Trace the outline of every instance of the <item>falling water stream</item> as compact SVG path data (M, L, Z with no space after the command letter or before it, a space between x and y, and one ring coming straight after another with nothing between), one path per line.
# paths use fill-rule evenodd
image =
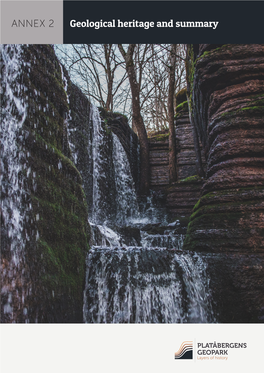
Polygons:
M89 189L91 193L92 205L90 209L89 221L91 228L91 249L88 254L86 262L87 268L84 295L83 318L86 323L156 323L215 322L211 304L209 281L206 271L206 264L198 254L182 251L184 233L178 221L169 224L165 210L154 205L151 196L139 203L127 155L117 136L110 131L101 120L98 109L91 104L89 125L91 129L87 146L89 150L89 175ZM5 316L10 323L22 320L29 323L28 310L24 305L27 298L32 295L32 281L26 267L25 248L28 241L39 239L39 233L34 225L30 195L26 182L31 172L28 162L29 152L24 151L23 144L19 139L25 137L23 125L27 116L26 89L21 78L21 71L30 72L30 64L23 61L23 49L18 45L1 47L3 69L1 78L3 103L2 108L1 166L6 178L1 180L2 186L2 225L7 238L5 243L10 249L9 263L3 262L1 297ZM65 149L76 165L80 158L74 137L75 130L70 111L64 117L65 136L64 134ZM61 66L61 75L69 103L67 79ZM31 237L28 234L24 223L31 220ZM32 173L32 184L34 191L36 186L35 173ZM58 168L62 167L59 161Z
M31 65L22 59L23 50L20 45L3 45L0 47L1 57L1 92L2 100L1 123L1 177L0 175L1 193L2 227L6 233L7 239L6 246L10 248L10 253L9 262L4 262L1 279L2 286L1 291L1 300L3 304L3 311L6 317L10 322L14 322L18 317L14 308L14 304L19 304L22 309L18 311L23 313L25 322L28 322L27 315L28 311L24 304L27 297L30 296L31 290L30 281L26 272L25 248L26 242L31 239L24 228L25 222L32 218L30 215L32 208L31 202L28 198L28 191L26 185L26 179L32 171L26 162L30 154L24 151L22 138L25 136L22 127L27 115L27 107L25 98L27 89L22 82L22 71L29 71ZM32 233L35 240L38 238L38 232L33 230ZM34 186L34 179L35 175L33 175L33 188Z
M93 212L90 218L90 223L92 230L92 247L87 257L87 267L83 314L85 323L202 323L215 322L210 299L209 280L206 274L206 264L198 254L181 251L184 237L178 220L168 225L166 214L154 206L150 197L145 201L144 208L140 208L138 202L127 156L117 136L112 134L113 139L112 160L105 159L100 151L104 146L104 133L98 109L92 106L91 117L93 128L93 195ZM116 186L110 196L106 196L102 181L105 177L105 169L109 168L111 161L113 166L113 182ZM105 196L114 201L114 213L109 215Z

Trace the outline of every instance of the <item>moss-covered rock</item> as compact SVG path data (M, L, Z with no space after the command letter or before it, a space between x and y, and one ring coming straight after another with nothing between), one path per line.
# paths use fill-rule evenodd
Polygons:
M214 282L216 299L218 292L222 294L223 307L221 312L228 314L229 322L242 321L243 322L260 321L262 316L259 308L264 309L263 288L264 213L264 179L263 156L264 152L263 107L264 50L263 45L254 44L246 45L235 45L202 44L189 46L187 62L188 68L187 72L191 115L204 149L207 163L207 173L200 200L195 204L190 220L183 249L214 253L209 262L218 277ZM221 277L225 274L228 285ZM245 262L248 262L249 272L245 266ZM251 263L260 262L259 266ZM251 259L247 260L247 254Z
M176 106L177 106L187 101L187 89L186 87L182 89L178 92L177 92L175 96L176 100Z
M16 288L10 290L12 301L13 316L2 309L2 322L82 322L83 295L85 276L85 259L89 247L88 243L90 232L88 222L88 213L86 200L82 185L82 177L72 161L68 140L66 119L69 113L69 102L65 89L64 71L56 57L52 45L30 45L22 47L21 58L26 69L20 73L20 80L16 83L22 87L19 99L24 100L27 106L27 112L17 140L17 147L21 150L20 164L23 181L24 192L27 197L21 204L21 211L27 211L24 216L22 237L24 248L19 260L23 261L21 271L17 271L15 279ZM8 240L4 238L5 245L2 261L7 269L12 263ZM2 307L6 306L3 300Z
M192 116L204 148L207 161L207 180L203 187L202 198L195 206L190 225L189 234L190 240L185 243L189 249L192 238L196 240L195 230L204 232L202 236L199 232L200 241L206 244L207 236L213 237L213 228L215 232L215 243L211 242L211 251L219 250L219 233L216 228L224 223L221 214L225 214L225 229L229 229L236 235L241 237L241 250L263 251L264 242L260 235L263 228L263 192L264 188L263 169L263 109L263 77L264 71L262 65L264 58L263 45L217 45L203 44L198 46L189 46L189 65L193 66L192 74L188 75L191 98L193 110ZM233 222L233 214L242 214L237 222ZM230 240L226 240L226 250L230 249ZM209 225L200 226L203 220ZM206 221L206 214L211 218ZM251 234L246 227L251 227ZM236 228L239 234L235 234ZM227 235L223 232L222 237ZM223 240L223 251L225 245Z

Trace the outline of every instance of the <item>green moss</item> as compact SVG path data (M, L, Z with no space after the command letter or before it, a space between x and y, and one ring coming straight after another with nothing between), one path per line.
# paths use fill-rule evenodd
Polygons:
M262 102L263 104L263 106L254 106L246 107L239 109L242 111L246 111L250 110L251 111L256 111L254 112L258 111L259 113L263 113L264 111L264 101Z
M236 189L232 189L216 191L210 192L201 197L196 204L193 209L194 213L201 205L205 205L211 203L214 199L216 204L217 202L217 197L221 197L227 195L234 196L234 198L238 197L246 192L257 191L263 191L263 187L261 186L255 186L253 187L242 188ZM238 203L243 203L243 202L243 201L237 202L231 202L235 205L234 206ZM249 197L250 201L251 200L253 198ZM245 203L247 202L245 200L244 203Z
M108 135L109 136L112 132L111 128L106 124L105 123L104 127L106 135Z
M196 208L190 218L190 220L194 220L197 216L207 214L212 212L210 211L214 211L214 213L221 213L224 208L226 211L231 210L239 209L244 210L242 209L246 206L254 206L255 203L254 200L248 200L246 201L229 202L204 205L199 208Z
M128 121L128 117L125 115L119 112L113 112L109 111L102 107L99 107L98 109L100 113L101 118L107 123L109 119L114 119L118 117L122 117L127 123Z
M188 112L188 103L189 102L185 101L183 102L176 107L176 116L177 118L177 114L184 112Z
M68 296L75 298L75 300L81 302L82 298L80 295L82 291L82 282L80 282L80 276L84 276L85 267L81 265L76 269L74 261L74 258L76 262L76 254L77 250L75 253L75 258L69 255L69 258L60 258L60 252L59 248L54 246L52 247L46 242L42 240L39 240L38 244L40 251L41 249L42 257L41 263L45 267L46 271L42 273L41 278L42 286L45 286L46 291L52 294L52 296L55 300L60 298L61 292L68 292ZM77 260L80 261L81 255L79 252L79 257Z
M190 217L190 222L188 226L188 230L189 230L195 226L204 226L208 228L209 227L215 222L217 223L218 227L225 226L227 222L237 222L243 217L243 213L241 212L216 212L214 213L210 212L212 213L203 214L199 216L195 215L196 216Z
M156 136L155 135L155 140L160 141L166 141L169 137L169 133L164 133L166 134L160 134Z
M186 67L186 71L187 79L189 86L187 94L190 114L193 115L193 104L194 106L193 99L194 81L195 69L196 65L200 60L204 59L204 58L212 55L213 56L221 51L224 51L229 49L232 45L228 44L226 44L209 51L205 51L201 56L195 59L194 51L193 48L193 44L188 44L187 52Z
M124 118L127 123L128 121L128 117L125 115L119 112L113 112L113 115L116 119L116 117L120 116Z
M82 321L83 292L85 277L85 260L89 247L89 240L90 232L86 199L83 191L81 175L69 157L70 153L67 140L67 131L65 117L69 111L69 107L62 79L60 66L52 48L46 45L29 45L25 50L25 61L31 61L30 73L23 75L23 83L27 88L25 100L28 104L28 111L23 127L24 137L20 147L27 156L26 162L27 168L22 171L25 175L25 190L29 191L27 198L27 203L33 205L27 216L25 232L30 239L27 243L26 257L34 294L32 312L37 312L34 317L40 317L43 322L54 322L57 317L61 320L68 319Z
M187 88L184 88L181 90L175 95L176 101L177 106L187 101Z
M38 155L45 153L45 158L47 158L51 161L50 163L52 168L52 172L54 172L57 174L58 170L57 170L59 162L61 162L61 167L66 169L68 173L73 174L77 177L79 183L83 182L82 181L81 175L75 166L74 163L59 150L54 146L46 141L38 134L34 132L33 131L33 136L35 136L36 142L34 147L38 153ZM56 166L56 169L53 167Z
M55 294L62 294L67 293L79 300L81 303L81 296L83 288L83 280L85 276L85 260L86 254L89 249L88 241L89 239L89 229L87 221L87 211L82 201L83 197L78 189L83 189L69 182L68 188L60 188L59 185L49 180L39 188L38 194L43 198L33 197L33 206L37 206L37 210L39 218L36 222L37 228L41 238L37 243L41 254L41 280L42 284L45 288L55 290Z
M187 92L189 108L190 114L193 115L193 99L192 101L193 95L193 86L194 80L195 66L196 62L194 56L193 44L189 44L187 50L186 69L187 81L188 79L189 87L189 92Z
M188 177L184 179L179 180L179 183L186 183L198 181L202 181L202 178L201 177L197 175L193 175L193 176Z
M258 114L259 114L263 115L264 111L264 100L262 99L258 99L256 100L252 100L251 105L253 106L248 106L240 108L234 111L229 111L225 112L220 115L221 118L229 118L240 115L246 113L250 115L251 113L255 115Z
M232 46L231 44L225 44L221 46L208 51L206 51L199 57L198 57L196 61L198 62L199 61L206 57L214 56L215 59L215 54L218 54L220 52L224 52L230 49Z
M166 141L169 137L169 132L167 131L162 131L160 132L152 132L152 133L150 132L148 133L149 139L156 141Z
M193 211L195 211L199 208L201 201L201 199L199 199L197 203L195 205L193 209Z

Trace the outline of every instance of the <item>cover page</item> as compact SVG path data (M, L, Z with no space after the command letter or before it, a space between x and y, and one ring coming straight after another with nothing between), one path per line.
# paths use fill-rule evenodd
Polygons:
M242 372L262 366L264 307L264 84L263 1L96 1L10 0L1 2L1 366L4 372L69 371L122 372L228 371L238 370Z

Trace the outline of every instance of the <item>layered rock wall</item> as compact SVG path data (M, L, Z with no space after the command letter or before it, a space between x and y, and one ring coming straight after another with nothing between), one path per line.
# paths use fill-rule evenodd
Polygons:
M182 180L178 182L174 182L167 190L167 194L166 205L170 212L174 218L178 218L181 216L187 217L191 216L193 209L195 205L198 201L200 197L203 184L203 179L195 176Z
M197 175L196 164L196 152L195 154L193 135L188 112L181 115L176 118L176 138L177 160L177 171L178 179L181 180L191 176Z
M230 251L263 252L264 244L264 186L264 129L263 125L264 109L264 47L260 45L225 45L215 48L209 45L200 45L200 55L196 60L193 84L193 98L192 102L195 124L199 131L207 160L207 179L203 188L202 197L194 210L189 227L189 236L186 242L187 247L207 249L211 251ZM232 237L227 236L232 232Z
M229 308L229 321L262 321L264 302L263 294L264 258L264 133L264 45L212 45L202 44L194 48L189 55L192 59L189 74L190 96L193 119L203 145L207 162L207 179L203 187L201 198L194 208L189 225L184 246L187 249L219 253L227 253L218 258L217 273L225 273L225 280L219 275L214 294L222 294L223 307L221 312L225 313ZM226 280L229 284L226 288ZM224 259L227 254L228 260Z
M150 184L152 190L164 190L169 184L169 149L168 134L161 134L149 139L150 175Z
M167 190L167 197L166 204L169 210L174 217L186 216L186 217L191 215L193 208L200 198L201 190L203 183L203 179L197 176L197 172L196 165L197 157L194 146L193 130L189 118L189 114L187 110L187 105L185 110L179 113L178 112L175 123L176 127L175 133L176 131L177 171L178 181L172 183ZM204 156L203 155L204 167L206 168Z

